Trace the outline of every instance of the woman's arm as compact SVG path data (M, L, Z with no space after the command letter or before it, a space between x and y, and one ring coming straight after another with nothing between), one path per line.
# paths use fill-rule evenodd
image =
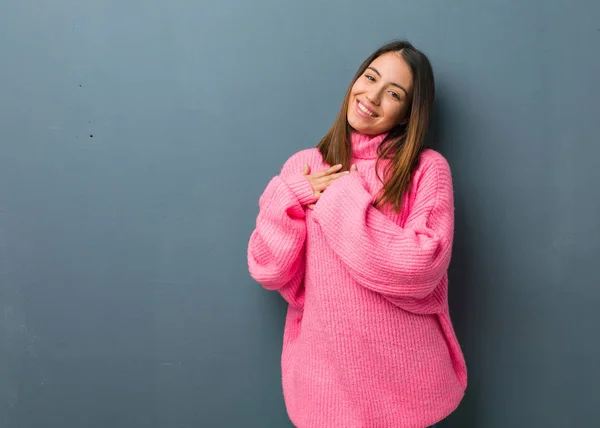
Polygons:
M374 199L364 186L361 178L356 172L339 179L324 192L315 206L313 218L320 224L328 242L358 282L368 289L380 293L397 305L414 312L425 313L435 313L445 301L445 277L450 260L454 225L454 212L452 182L450 169L443 156L435 154L423 167L411 212L403 229L372 205Z
M288 303L296 307L302 307L304 300L303 280L304 274L304 247L306 235L305 212L304 205L316 202L313 190L302 170L303 165L299 161L299 155L294 155L282 168L281 173L270 181L259 200L259 211L256 222L256 226L250 237L247 256L250 275L268 290L278 290Z

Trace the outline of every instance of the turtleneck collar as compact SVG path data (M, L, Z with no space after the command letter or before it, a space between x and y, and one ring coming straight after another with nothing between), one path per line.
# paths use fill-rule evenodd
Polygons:
M355 131L351 131L351 135L350 137L352 148L353 157L359 159L377 159L377 150L379 146L383 141L387 135L387 133L383 133L375 136L372 136L361 134Z

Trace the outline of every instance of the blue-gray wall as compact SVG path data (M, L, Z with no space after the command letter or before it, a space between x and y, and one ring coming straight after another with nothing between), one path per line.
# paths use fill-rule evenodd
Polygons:
M226 0L217 2L185 0L11 1L0 6L0 428L254 427L275 428L289 426L281 397L279 360L285 308L278 296L262 290L247 274L245 250L263 188L292 152L315 145L333 121L346 87L357 66L379 43L406 36L431 57L438 84L434 139L451 164L455 177L457 233L451 276L452 315L469 364L470 386L461 408L442 426L483 428L592 426L600 421L599 261L600 257L600 147L597 128L600 117L600 2L592 0L335 1Z

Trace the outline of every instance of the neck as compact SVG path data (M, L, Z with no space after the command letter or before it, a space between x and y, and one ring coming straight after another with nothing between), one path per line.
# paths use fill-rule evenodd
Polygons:
M373 136L369 135L361 134L353 130L350 137L352 149L353 157L359 159L377 159L377 149L388 134L384 133Z

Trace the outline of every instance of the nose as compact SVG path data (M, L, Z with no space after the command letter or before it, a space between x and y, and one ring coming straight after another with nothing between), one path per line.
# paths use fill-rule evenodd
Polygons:
M380 91L377 89L373 89L373 90L369 92L366 96L367 100L368 100L375 105L379 105L380 103Z

